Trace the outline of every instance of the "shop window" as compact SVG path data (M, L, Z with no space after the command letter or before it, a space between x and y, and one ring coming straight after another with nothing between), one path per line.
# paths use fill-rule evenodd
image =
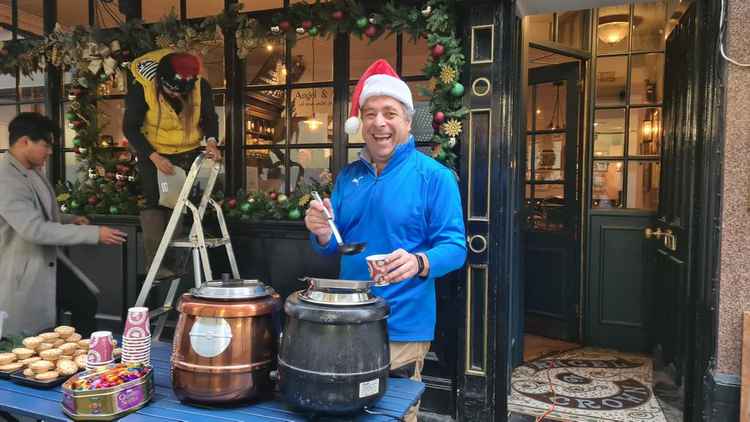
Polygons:
M16 106L0 106L0 150L7 150L9 147L8 124L13 118L16 114Z
M549 14L545 15L534 15L527 18L527 40L532 43L537 42L550 42L554 41L555 18L554 14Z
M43 20L43 0L18 0L18 20L19 38L39 37L44 35Z
M557 41L566 46L583 50L588 50L589 18L590 11L586 10L564 12L557 15Z
M622 5L599 9L597 25L597 50L599 54L620 53L628 52L630 37L630 5Z
M101 133L102 141L107 143L103 146L111 146L122 145L126 138L122 131L122 123L125 109L125 105L123 99L105 99L97 101L97 116L103 116L103 121L98 122L101 128Z
M661 152L662 136L662 104L664 77L664 29L666 25L666 7L664 1L604 8L598 11L599 21L595 32L598 40L596 66L595 103L593 137L592 192L592 207L597 208L624 208L654 211L658 207L660 163L657 158ZM631 22L624 27L621 22Z
M0 103L14 103L17 101L16 90L16 79L13 75L5 74L0 74Z
M46 95L45 80L45 73L37 71L28 76L20 75L19 85L20 101L43 101Z
M224 51L224 41L212 46L205 55L200 56L202 63L201 74L209 83L212 88L225 88L225 74Z
M396 37L382 37L374 41L372 41L366 37L360 38L355 35L350 35L349 76L350 80L356 81L366 69L376 58L381 58L386 60L395 69L397 65L397 55L396 48L397 44ZM422 60L427 56L426 50Z
M414 40L409 36L404 35L402 43L403 55L403 68L402 72L403 76L419 76L423 75L423 70L426 64L425 58L429 50L427 40L421 37Z
M187 9L186 14L188 19L195 18L214 16L220 13L224 10L224 0L187 0Z
M260 0L248 1L246 0L241 2L242 6L241 11L246 12L251 12L265 10L273 9L282 8L284 3L283 0ZM295 3L294 1L291 3Z
M291 91L291 112L290 144L315 144L332 142L333 122L333 87L297 89Z
M89 25L89 0L57 0L57 22L65 29L69 30L77 26L82 26Z
M294 190L301 184L309 185L309 184L323 180L326 174L330 174L333 165L332 160L332 148L303 148L299 149L290 149L289 169L290 191Z
M172 10L175 16L181 16L180 5L180 0L148 0L141 3L143 21L147 23L159 22L163 17L169 15Z
M250 51L245 60L245 70L246 74L245 79L246 84L250 86L263 85L282 85L286 83L287 77L289 70L285 64L285 56L284 43L281 39L270 41L263 46ZM291 77L293 82L299 79L302 70L300 66L301 62L292 60L294 64L291 69Z
M107 2L101 1L94 1L94 22L97 27L104 28L108 28L117 27L124 23L126 18L119 10L119 4L121 0L112 0Z
M286 95L283 89L276 90L250 91L245 94L245 162L246 170L245 175L247 191L284 191L286 187L286 174L285 170L286 160Z
M333 38L327 38L309 37L298 40L292 49L291 54L291 58L295 71L300 74L292 79L291 83L326 82L331 82L333 79Z

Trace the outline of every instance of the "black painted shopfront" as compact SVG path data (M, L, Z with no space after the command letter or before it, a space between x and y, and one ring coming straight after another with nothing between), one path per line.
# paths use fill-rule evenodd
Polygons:
M713 44L720 19L716 2L696 0L665 47L657 51L666 57L666 68L688 68L692 71L665 83L663 100L648 109L662 107L665 149L632 160L633 164L661 160L660 209L644 213L616 206L609 210L592 203L597 163L606 171L629 155L597 157L584 140L594 136L593 117L600 108L631 109L631 105L599 107L587 100L588 85L581 86L580 97L566 96L568 110L581 110L580 119L568 118L565 177L567 206L563 220L571 223L570 234L540 229L535 216L548 213L543 204L528 200L528 185L555 185L527 175L528 137L562 134L557 126L537 128L527 124L528 86L563 80L573 92L598 55L594 52L573 51L576 64L525 74L523 1L463 1L456 29L464 45L466 62L461 81L466 88L464 130L459 142L460 159L458 166L470 252L465 267L437 283L438 329L423 372L427 388L421 409L461 421L507 420L512 370L522 362L524 332L535 323L540 333L554 325L558 337L579 343L646 351L660 341L680 371L686 390L685 420L717 420L722 398L710 374L716 339L715 302L717 189L720 184L722 67ZM343 129L350 89L371 53L361 54L366 44L342 34L326 41L282 50L288 71L301 73L282 84L258 79L236 55L234 38L225 36L223 57L213 76L224 81L213 85L227 143L224 186L229 193L241 188L289 190L297 179L319 175L323 169L335 172L349 162L362 143L347 139ZM273 286L283 297L301 288L300 276L335 277L339 271L336 258L320 258L309 248L305 226L299 221L233 222L229 226L242 277L256 277ZM94 216L94 222L125 229L135 241L120 249L71 248L69 254L101 288L97 320L100 327L118 327L128 306L133 304L145 272L137 216ZM636 302L650 318L657 303L669 303L675 323L649 324L641 331L637 321L616 321L607 327L604 311L592 297L601 297L600 290L616 289L621 280L598 278L607 271L601 266L618 264L624 249L643 270L643 280L663 278L671 283ZM413 89L429 85L415 58L428 53L422 40L414 44L404 34L370 48L387 56ZM294 145L291 141L274 153L263 140L279 130L303 143L304 132L293 133L301 119L290 115L279 125L281 110L296 107L327 117L331 129L325 141ZM43 108L63 124L62 76L48 69ZM545 273L563 271L544 267L549 256L560 256L570 287L555 292L556 303L545 301ZM668 230L679 239L676 251L642 239L645 227ZM68 178L70 147L55 154L49 173L56 181ZM64 1L43 0L44 28L50 32ZM119 1L122 18L135 18L152 13L138 2ZM297 61L296 55L317 52L331 60L330 69ZM229 270L223 253L212 258L215 275ZM179 15L188 20L191 0L174 1ZM539 51L570 55L542 42ZM430 132L431 116L415 129ZM95 21L96 1L90 1L90 21ZM305 163L322 161L326 165L303 168ZM690 225L674 215L690 215ZM122 94L113 94L108 100L122 100ZM272 14L267 10L260 10L258 17Z

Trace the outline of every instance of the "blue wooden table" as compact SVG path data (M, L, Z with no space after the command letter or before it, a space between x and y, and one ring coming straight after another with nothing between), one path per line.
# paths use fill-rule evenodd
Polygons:
M174 394L171 387L170 362L171 344L154 341L151 358L154 369L155 395L147 406L119 420L137 422L193 421L208 422L254 421L299 422L310 420L305 415L294 410L279 400L257 402L250 405L216 408L191 406L181 403ZM16 384L8 380L0 380L0 410L6 411L12 414L27 416L48 421L69 421L61 406L62 396L61 387L49 389L37 389ZM354 416L343 418L315 418L316 421L330 420L337 421L374 422L400 420L410 406L416 403L424 390L424 384L412 380L391 378L384 396L369 409L370 413L363 412Z

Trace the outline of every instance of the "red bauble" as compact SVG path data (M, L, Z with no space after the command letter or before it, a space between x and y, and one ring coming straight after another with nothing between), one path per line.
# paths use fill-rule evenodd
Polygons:
M269 196L271 200L276 200L278 196L278 193L273 191L269 193Z
M308 29L312 28L313 24L311 20L305 20L301 22L301 27L305 29L306 30L310 30Z
M331 15L334 20L341 21L344 17L344 12L340 10L336 10Z
M228 207L233 209L234 208L237 206L237 201L235 198L231 198L227 201L227 205Z
M96 205L98 201L98 198L94 195L93 195L88 198L88 203L91 205Z
M114 176L115 175L111 172L107 172L106 171L105 176L108 179L112 179Z
M378 33L378 29L377 26L373 25L370 25L365 29L364 34L367 36L371 38L375 37Z
M434 59L437 59L441 57L445 52L445 47L441 44L438 43L433 46L431 50L431 54Z
M279 23L278 25L281 30L285 32L289 31L291 28L291 24L289 21L285 20L280 22Z
M445 122L445 115L443 112L439 111L437 112L436 112L433 119L434 123L436 123L439 125Z

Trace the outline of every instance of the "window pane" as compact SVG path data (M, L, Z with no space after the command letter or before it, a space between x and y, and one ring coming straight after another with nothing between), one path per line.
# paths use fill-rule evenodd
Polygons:
M588 37L589 29L589 10L581 10L577 11L565 12L558 14L558 42L564 45L571 47L585 50L589 49Z
M225 106L225 99L224 94L214 94L214 108L216 113L218 117L218 134L220 143L223 139L225 146L227 140L225 139L226 129L225 121L226 117Z
M311 89L296 89L291 92L292 112L290 144L328 143L332 142L333 120L332 116L333 108L333 87Z
M599 14L597 31L598 54L627 52L629 41L629 5L622 5L620 6L608 7L599 9Z
M597 58L596 78L596 106L606 106L625 105L627 96L626 92L627 78L627 64L628 60L627 56L621 56L617 57L613 57Z
M261 48L251 50L245 60L246 64L246 85L278 85L286 83L287 70L285 66L285 54L283 41L279 39L274 39ZM293 72L295 78L299 78L299 73L303 70L295 66Z
M566 94L567 90L565 81L559 81L555 82L534 85L536 92L535 102L536 108L536 125L535 130L552 130L564 128L566 120Z
M245 151L246 175L246 181L247 191L259 191L268 192L272 191L281 192L286 192L285 173L285 153L283 148L272 147L268 149L249 149Z
M255 11L272 9L279 8L283 7L283 0L258 0L248 1L246 0L241 2L242 6L241 11L247 12L251 11Z
M95 25L102 28L109 28L118 26L125 22L125 17L119 10L119 0L113 0L106 2L100 1L94 2L94 9Z
M564 180L565 152L565 134L548 134L544 135L535 135L534 162L534 171L533 180L542 181L560 181ZM531 151L529 146L526 151Z
M625 122L625 109L614 109L612 110L597 110L595 114L594 147L594 156L621 156L624 154Z
M597 208L616 208L621 206L622 198L622 171L623 163L620 161L615 162L605 161L596 161L595 159L593 166L592 207Z
M631 108L630 113L629 138L629 155L659 155L661 144L661 131L662 127L661 118L661 113L659 108Z
M147 23L160 21L163 17L169 15L171 10L174 10L175 16L180 17L180 0L148 0L141 3L143 21Z
M63 123L63 128L64 148L74 148L73 141L76 135L76 131L69 127L67 123L68 123L66 118ZM70 103L66 101L63 105L63 117L70 109Z
M245 145L284 145L286 142L286 129L285 96L283 90L270 90L268 91L250 91L245 94Z
M434 83L433 81L420 81L416 82L407 82L408 85L411 90L415 112L412 121L411 133L414 135L416 142L429 142L432 138L434 131L432 124L433 119L430 113L429 108L430 97L421 94L422 88L431 90Z
M16 106L0 106L0 149L5 149L9 148L8 124L16 115Z
M45 73L39 71L27 76L21 75L19 84L20 92L20 101L35 100L44 100L45 96Z
M80 179L82 175L80 171L81 163L76 154L71 152L67 152L64 154L65 168L65 180L74 183Z
M18 0L18 16L19 36L26 38L37 36L43 36L44 32L43 23L43 0Z
M664 62L664 55L660 53L642 54L631 56L631 104L653 104L662 102Z
M660 50L664 49L665 38L664 35L666 12L664 2L658 1L659 2L636 4L634 8L632 50Z
M546 201L553 203L557 200L564 200L564 184L534 184L534 190L533 199L537 200Z
M119 99L115 100L98 100L97 105L98 113L104 113L103 119L105 119L98 124L105 124L102 129L101 134L102 137L110 136L112 140L109 140L111 146L120 145L125 138L122 132L122 123L125 107L124 100Z
M33 103L31 104L21 104L19 108L21 112L34 112L39 113L45 115L45 105L42 103Z
M330 172L333 165L332 160L332 149L328 148L322 149L314 149L307 148L303 149L294 149L290 150L290 163L289 167L290 183L291 190L295 190L299 183L309 184L313 181L319 181L321 174Z
M88 0L57 0L57 20L64 28L69 29L78 25L89 25L89 18L88 14L89 10L88 5Z
M217 15L223 11L224 7L224 0L187 0L187 18L193 18Z
M429 50L426 39L421 37L413 41L410 36L403 34L403 43L402 75L406 76L423 75L423 69L426 64Z
M203 65L201 71L202 76L207 79L212 88L223 88L225 85L224 49L224 43L222 41L214 45L213 45L208 50L206 55L201 57Z
M395 70L396 66L396 37L382 37L371 43L369 38L365 37L361 39L354 35L350 35L350 65L349 76L350 80L357 80L367 68L377 59L385 59Z
M554 14L548 14L546 15L536 15L527 17L527 35L529 42L548 41L553 41L554 33Z
M301 72L296 72L291 78L291 83L300 82L325 82L333 80L333 37L325 39L317 37L309 37L298 40L292 49L291 57L295 67L301 68Z
M358 146L360 147L351 147L347 149L347 163L351 163L359 159L359 155L362 150L363 146Z
M122 95L126 94L127 88L126 90L127 78L126 74L122 72L119 72L114 74L102 83L98 85L98 95L101 96L118 95Z
M0 103L9 103L16 102L16 78L13 76L5 74L0 74Z
M628 184L627 207L636 209L657 210L659 192L660 164L655 161L647 161L643 162L635 161L628 162Z

